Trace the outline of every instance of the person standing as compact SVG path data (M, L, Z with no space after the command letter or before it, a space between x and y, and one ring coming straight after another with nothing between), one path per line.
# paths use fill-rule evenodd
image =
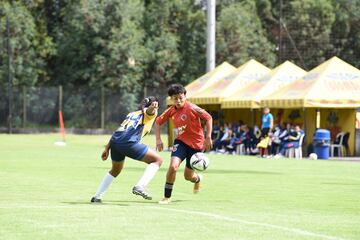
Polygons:
M264 137L268 136L270 131L273 129L274 123L273 116L270 112L270 108L266 107L264 107L263 112L262 119L262 123L261 127L262 137Z
M199 107L187 101L186 96L186 90L181 84L172 84L168 90L168 94L173 102L173 105L166 110L162 115L157 118L155 125L156 145L158 151L162 151L164 147L161 139L160 130L160 126L165 123L168 119L172 119L174 124L178 131L178 135L174 142L171 155L170 165L167 172L166 179L166 183L164 189L164 198L158 203L163 204L169 204L171 201L172 192L176 176L176 173L181 163L186 159L186 164L184 172L185 179L193 183L194 183L193 193L199 192L200 188L201 175L197 174L192 168L190 164L190 158L196 153L204 150L209 151L212 147L212 141L211 137L212 129L212 119L211 115ZM206 121L206 136L204 137L203 128L201 124L201 120Z
M111 170L105 175L96 193L91 199L92 203L102 203L102 196L113 181L120 173L123 168L125 157L128 157L147 163L148 165L145 170L143 175L138 182L132 189L133 194L142 196L144 199L151 200L152 198L146 190L146 187L158 171L163 161L159 154L144 144L140 143L141 138L145 136L151 129L157 115L158 103L158 99L151 96L143 100L140 107L140 110L129 113L118 129L113 134L110 140L106 146L101 156L102 160L105 161L111 151L112 166Z
M262 118L261 133L261 139L259 149L261 158L262 157L266 156L266 155L269 150L269 145L271 144L269 135L270 135L273 128L273 116L270 112L270 110L268 107L264 107L263 112Z

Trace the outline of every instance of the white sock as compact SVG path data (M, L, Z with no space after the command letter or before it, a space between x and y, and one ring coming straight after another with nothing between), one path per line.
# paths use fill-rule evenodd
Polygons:
M137 186L146 187L155 175L158 170L159 170L159 166L155 163L150 163L146 168L143 175L136 185Z
M107 173L104 177L95 195L96 198L101 199L102 197L102 196L114 179L114 177L109 173Z

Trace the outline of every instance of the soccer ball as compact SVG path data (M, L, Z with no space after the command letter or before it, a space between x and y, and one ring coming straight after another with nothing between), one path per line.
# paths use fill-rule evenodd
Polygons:
M203 171L207 169L209 165L209 160L207 156L203 153L202 152L198 152L194 154L193 154L190 160L190 164L193 169L199 171Z
M310 159L313 160L317 160L318 157L316 153L311 153L309 156Z

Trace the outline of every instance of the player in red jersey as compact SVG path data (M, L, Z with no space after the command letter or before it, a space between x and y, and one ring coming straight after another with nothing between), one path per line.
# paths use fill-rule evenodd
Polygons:
M186 166L184 172L185 179L194 183L194 193L199 192L200 186L201 176L196 173L190 166L190 159L193 154L197 152L207 151L212 148L211 132L212 132L212 116L204 110L186 100L186 90L181 84L172 84L168 90L168 94L173 102L173 106L169 107L161 116L157 118L155 126L156 141L157 151L163 151L163 143L160 134L160 126L170 118L172 119L174 124L178 131L178 135L174 142L171 156L171 160L169 168L167 172L164 194L164 198L158 203L162 204L166 204L170 203L173 186L176 177L176 173L182 161L186 159ZM202 129L201 120L206 121L206 136L204 139L203 127Z

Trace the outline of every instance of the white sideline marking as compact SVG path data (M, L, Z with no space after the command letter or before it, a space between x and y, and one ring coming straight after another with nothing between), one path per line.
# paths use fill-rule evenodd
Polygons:
M188 210L172 209L164 207L158 207L152 206L154 207L146 207L144 208L153 209L167 211L178 212L208 217L219 220L223 220L231 222L235 222L247 225L254 225L261 226L269 228L281 230L298 234L299 235L309 236L329 240L346 240L343 238L337 237L320 234L308 231L295 228L290 228L272 224L258 222L243 220L216 214L197 211ZM70 208L89 207L89 205L84 205L68 206L64 205L62 206L56 205L52 206L32 205L8 205L6 206L0 206L0 209L11 209L16 208L33 209L38 208L49 209L53 209ZM100 206L106 206L108 205L97 204L93 205Z
M315 233L295 228L291 228L265 223L250 221L229 217L216 214L189 210L185 210L173 209L161 207L148 207L154 209L161 210L177 212L203 216L212 218L220 220L223 220L231 222L237 222L243 224L250 225L254 225L261 226L269 228L277 229L302 235L320 238L322 239L333 240L346 240L342 238Z

